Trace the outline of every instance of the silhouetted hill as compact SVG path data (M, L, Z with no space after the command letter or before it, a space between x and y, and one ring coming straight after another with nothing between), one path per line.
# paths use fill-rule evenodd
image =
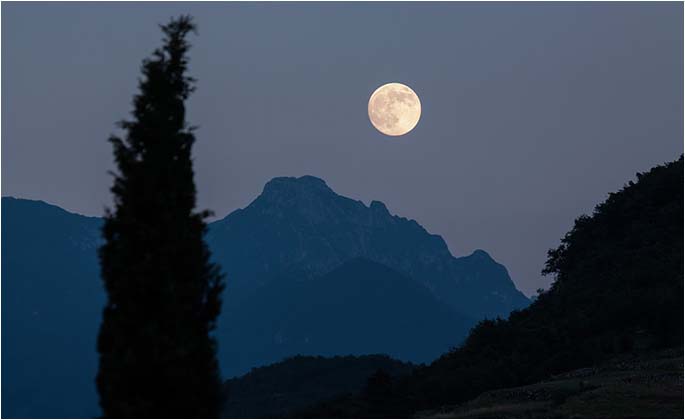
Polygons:
M370 355L366 356L338 356L329 358L319 357L295 356L271 365L252 369L247 375L227 381L225 387L227 397L222 418L268 418L283 417L291 412L338 395L359 392L364 388L369 377L379 369L394 377L409 374L413 368L411 364L394 360L384 355Z
M683 156L678 160L637 175L637 182L630 182L619 192L610 194L605 202L597 206L592 216L581 216L556 250L550 250L545 272L557 276L550 290L541 294L528 308L513 312L507 320L489 320L478 323L462 346L447 353L425 368L420 368L411 376L401 378L386 388L383 398L370 400L362 395L352 398L343 398L323 404L306 414L315 417L409 417L420 410L435 410L442 406L462 403L488 390L526 385L547 378L551 375L594 364L623 353L636 353L668 347L678 347L682 356L683 330Z
M452 258L440 236L429 234L415 222L389 214L384 205L374 201L370 207L333 193L322 180L312 177L273 179L250 206L210 225L209 241L214 257L228 274L224 305L218 328L220 363L225 376L242 374L259 365L274 362L295 354L364 354L386 352L404 360L427 361L461 341L469 327L481 314L470 310L481 301L493 313L507 313L511 308L526 304L526 300L515 288L504 268L480 250L465 258ZM96 253L102 219L77 215L38 201L3 198L2 333L2 404L4 417L84 417L100 415L94 385L97 362L95 341L104 301ZM335 296L324 288L326 278L349 297L350 302L335 301ZM357 257L369 260L346 268L337 280L325 275ZM338 322L339 332L323 327L326 322ZM459 304L464 306L465 315L460 315Z
M101 219L77 215L40 201L24 200L5 197L2 201L2 412L3 418L62 417L93 417L99 414L94 379L97 368L97 355L95 351L95 337L101 318L101 311L104 304L104 292L100 282L96 250L100 240Z
M475 321L455 313L453 309L434 298L428 290L411 279L383 265L360 258L356 258L343 264L329 273L318 277L301 280L297 278L281 279L260 288L228 310L235 318L223 325L219 332L220 343L226 343L226 347L221 349L222 359L232 366L237 366L244 370L297 354L330 356L344 354L384 353L402 360L428 362L446 350L459 344Z

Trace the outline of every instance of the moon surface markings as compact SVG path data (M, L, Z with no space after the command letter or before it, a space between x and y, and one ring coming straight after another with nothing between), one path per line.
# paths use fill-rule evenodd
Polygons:
M398 136L406 134L414 128L420 119L421 110L421 106L419 98L413 90L407 86L399 83L388 83L376 89L369 99L368 110L370 120L374 127L384 134L391 136Z

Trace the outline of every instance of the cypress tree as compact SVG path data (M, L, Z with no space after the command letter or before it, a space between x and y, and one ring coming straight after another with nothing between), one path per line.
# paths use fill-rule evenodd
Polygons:
M100 249L101 272L108 298L97 343L100 361L96 382L104 417L122 418L201 418L218 417L220 406L220 378L216 354L216 343L211 334L221 307L220 294L223 288L222 275L218 267L210 263L210 254L203 237L209 212L195 212L196 194L191 156L194 139L193 130L185 120L185 101L194 89L194 79L186 76L189 45L185 37L196 28L190 17L182 16L161 27L164 35L162 48L155 50L150 58L143 61L139 92L133 99L132 121L120 122L124 137L110 136L118 169L111 190L114 197L114 210L107 209L103 231L105 242Z

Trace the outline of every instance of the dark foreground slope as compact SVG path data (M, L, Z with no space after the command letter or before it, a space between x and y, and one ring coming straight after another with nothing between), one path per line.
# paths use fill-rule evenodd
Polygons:
M409 374L413 368L412 364L401 362L382 355L370 355L366 356L337 356L329 358L318 356L296 356L268 366L252 369L247 375L227 381L225 386L226 400L222 417L227 418L272 418L284 417L291 411L303 409L317 402L324 401L338 395L358 392L362 390L370 377L379 369L394 377Z
M308 412L309 417L383 417L412 416L416 412L464 402L488 390L519 386L536 382L565 371L594 365L619 354L633 353L639 356L642 352L671 347L683 348L683 157L677 161L654 168L609 197L605 202L597 206L593 215L578 218L572 230L563 238L561 246L550 252L545 272L556 275L554 285L526 309L513 312L507 320L484 321L474 328L464 345L444 355L427 367L418 369L410 376L394 381L379 398L369 399L361 396L333 401ZM642 412L647 417L659 415Z
M683 418L683 349L679 348L638 355L625 354L588 368L583 368L553 376L548 379L531 385L487 391L476 398L463 404L417 413L421 418Z

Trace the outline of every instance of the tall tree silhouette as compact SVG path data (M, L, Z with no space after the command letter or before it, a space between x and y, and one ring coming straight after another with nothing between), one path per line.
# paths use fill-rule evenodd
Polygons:
M126 134L124 138L110 137L118 169L112 189L115 209L107 211L103 233L106 241L100 250L102 276L108 296L97 345L101 358L96 381L104 416L124 418L137 417L202 418L218 416L220 405L220 381L215 342L211 335L221 305L219 296L224 284L219 268L209 262L210 255L203 238L208 212L195 212L196 191L193 176L191 150L194 140L193 129L186 124L184 102L193 90L194 79L186 76L188 44L185 37L196 29L190 17L182 16L162 26L164 45L143 62L138 94L134 98L133 120L119 123Z

